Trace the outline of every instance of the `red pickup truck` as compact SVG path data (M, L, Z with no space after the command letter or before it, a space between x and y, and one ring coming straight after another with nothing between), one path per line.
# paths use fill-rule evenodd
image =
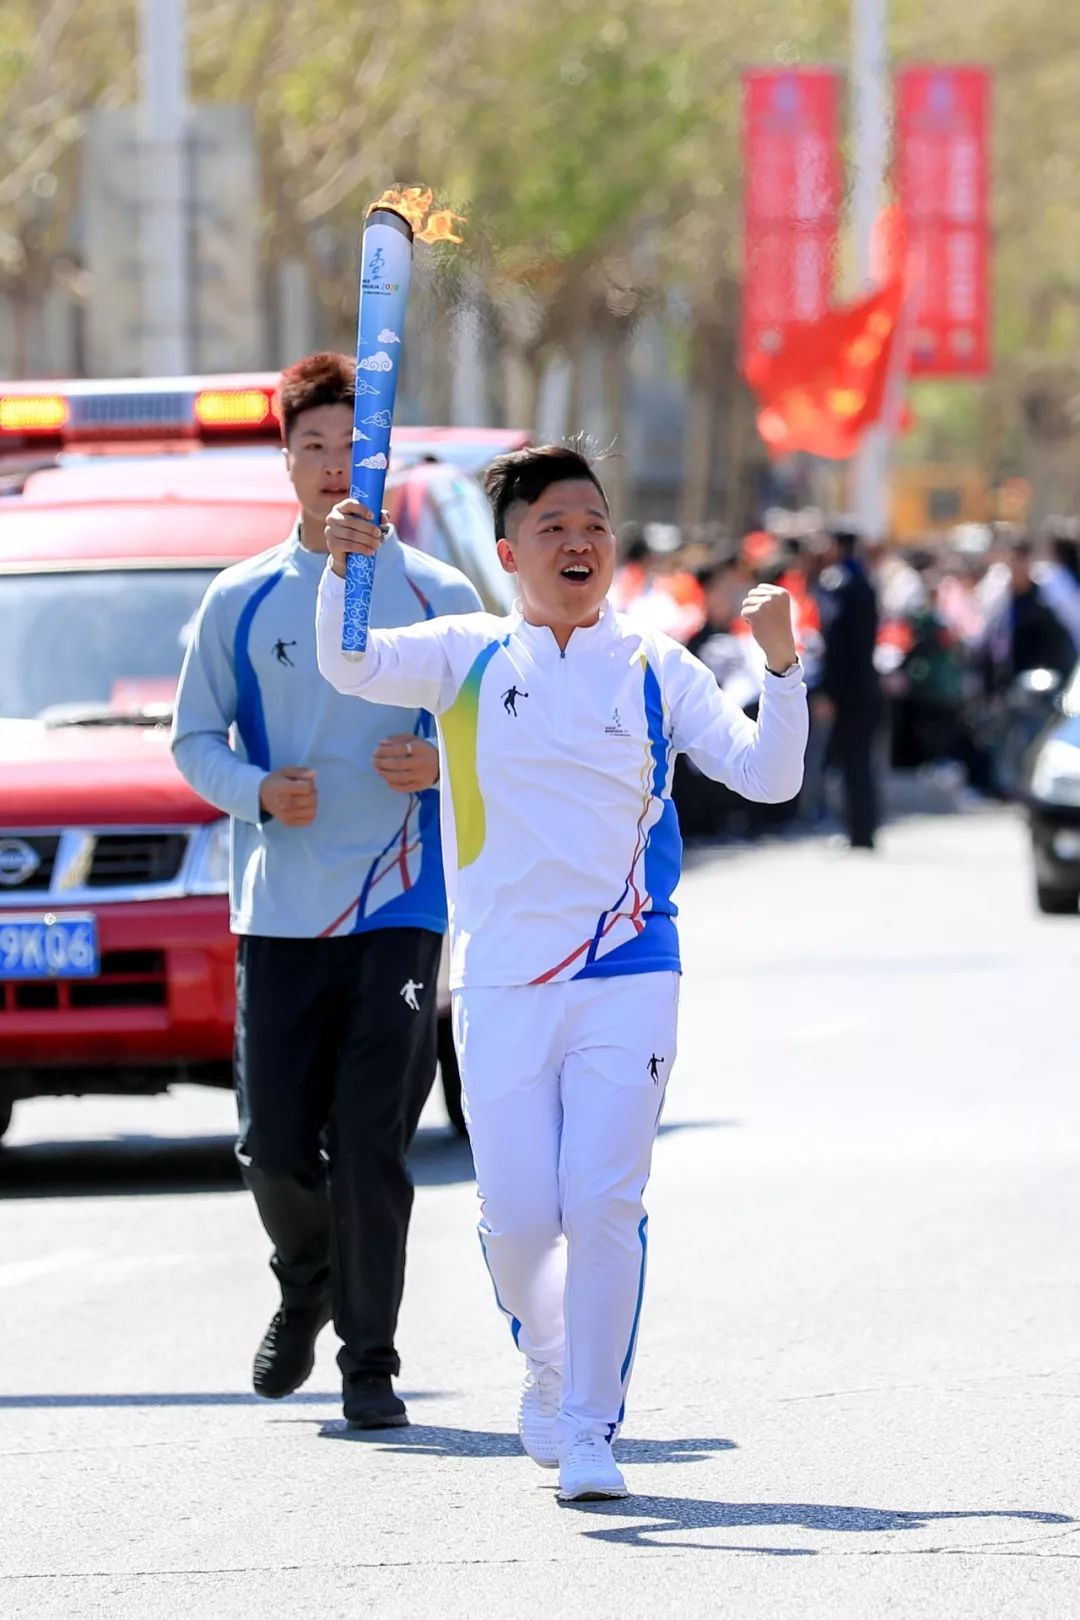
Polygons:
M272 377L0 387L0 498L0 1132L18 1099L37 1095L160 1091L176 1080L229 1084L233 1021L233 941L227 929L228 821L190 789L173 765L168 744L171 707L187 636L205 589L217 569L279 542L295 519L295 502L276 443ZM494 554L488 509L471 473L525 436L492 431L403 429L397 432L387 501L403 539L462 568L494 611L506 611L508 589Z

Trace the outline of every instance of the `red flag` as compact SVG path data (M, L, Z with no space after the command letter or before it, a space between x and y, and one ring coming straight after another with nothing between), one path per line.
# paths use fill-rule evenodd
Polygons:
M745 373L759 400L758 431L775 456L801 450L832 459L848 459L857 449L863 432L881 418L903 296L903 277L895 276L885 287L853 305L830 312L817 322L789 325L784 329L782 349L774 356L756 354L749 359Z

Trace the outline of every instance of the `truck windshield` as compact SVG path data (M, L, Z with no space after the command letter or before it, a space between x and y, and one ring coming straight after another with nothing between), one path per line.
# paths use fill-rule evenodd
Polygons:
M25 719L48 715L50 711L98 709L105 713L137 715L149 709L170 710L195 615L215 570L204 568L89 570L0 575L0 717Z

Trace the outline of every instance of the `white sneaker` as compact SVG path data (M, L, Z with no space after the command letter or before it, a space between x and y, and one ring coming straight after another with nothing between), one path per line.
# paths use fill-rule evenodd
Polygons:
M553 1366L528 1359L518 1407L518 1431L525 1451L534 1462L545 1468L556 1468L559 1462L555 1433L555 1421L560 1407L562 1388L562 1373Z
M583 1431L560 1450L560 1477L558 1498L564 1501L597 1500L626 1497L629 1493L622 1475L614 1460L610 1442L596 1431Z

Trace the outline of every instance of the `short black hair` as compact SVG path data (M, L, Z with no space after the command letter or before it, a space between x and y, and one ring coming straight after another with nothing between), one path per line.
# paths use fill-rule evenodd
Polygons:
M590 463L580 452L566 445L548 445L529 447L500 456L491 463L483 478L483 487L492 508L496 540L505 537L507 514L517 503L532 507L550 485L569 480L587 480L595 486L607 510L608 504L604 489Z
M327 405L343 404L352 408L355 400L356 362L350 355L331 352L320 352L308 356L283 371L276 393L275 407L280 422L283 441L287 444L296 418L307 410Z
M829 535L844 559L851 559L859 547L862 537L858 531L843 525L834 525L829 530Z
M1008 557L1014 557L1029 561L1035 557L1037 548L1034 539L1025 532L1014 532L1002 533L998 543L1001 551Z
M651 552L642 524L635 520L628 520L620 526L617 536L620 561L629 564L638 564L647 560Z
M724 578L733 573L742 573L742 563L739 555L736 551L725 550L714 556L703 566L696 571L695 577L702 589L708 589L713 582Z

